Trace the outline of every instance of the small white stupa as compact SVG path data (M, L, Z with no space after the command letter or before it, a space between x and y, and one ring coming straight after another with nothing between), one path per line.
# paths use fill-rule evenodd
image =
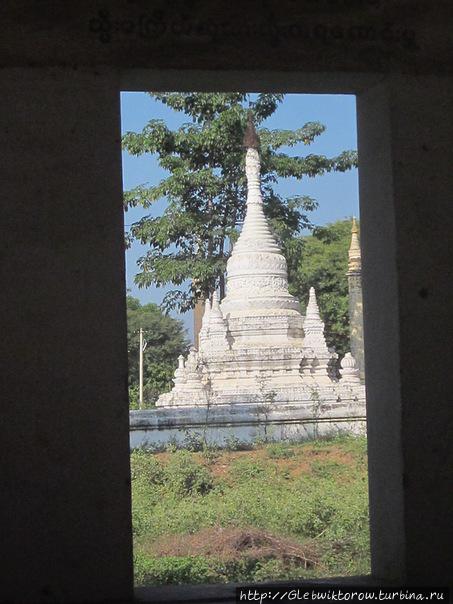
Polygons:
M227 282L226 295L220 304L216 291L205 303L205 311L199 336L199 350L192 349L186 361L180 357L172 391L159 397L156 407L228 406L232 409L237 406L267 405L274 411L285 411L286 419L290 421L289 409L300 407L312 410L316 405L316 420L346 417L360 417L363 421L365 413L365 391L352 355L348 353L342 362L339 376L336 368L337 354L327 347L314 289L311 288L305 317L301 314L299 301L289 293L286 261L264 215L260 183L259 141L253 123L249 120L245 138L246 148L246 173L248 186L247 211L242 230L227 264Z

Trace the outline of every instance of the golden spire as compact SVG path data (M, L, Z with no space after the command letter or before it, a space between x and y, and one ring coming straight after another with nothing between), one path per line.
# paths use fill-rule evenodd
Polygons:
M348 268L349 272L354 272L356 273L361 271L361 254L359 241L358 234L358 227L354 216L352 220L351 237L351 242L349 250L349 254Z

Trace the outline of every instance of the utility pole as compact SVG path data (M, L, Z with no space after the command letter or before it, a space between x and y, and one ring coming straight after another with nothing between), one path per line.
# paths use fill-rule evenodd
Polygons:
M204 314L205 303L203 299L198 299L195 304L193 312L194 324L194 335L193 333L194 341L194 345L198 350L199 342L199 334L201 327L203 314Z
M143 330L140 326L139 335L139 409L143 409L143 354L146 349L147 343L143 338Z

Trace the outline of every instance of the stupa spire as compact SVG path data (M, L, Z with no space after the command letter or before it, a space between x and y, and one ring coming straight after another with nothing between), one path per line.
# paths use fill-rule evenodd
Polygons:
M242 253L248 253L255 251L273 253L280 253L280 250L272 233L263 211L263 203L261 191L260 165L259 148L259 138L256 132L251 113L249 113L244 139L244 143L247 147L245 161L245 169L247 180L247 210L240 236L234 247L233 254ZM228 273L232 272L229 268Z
M363 330L363 316L362 295L361 272L361 252L358 234L358 224L353 217L351 229L351 241L348 256L348 270L347 274L349 294L350 343L351 352L359 369L361 379L365 379L364 370L364 353Z
M236 342L246 342L250 338L257 339L252 326L253 320L248 321L244 317L273 316L278 312L282 323L281 333L277 336L277 330L274 325L275 342L281 336L282 341L288 341L288 332L294 340L302 336L301 319L298 302L288 291L287 268L286 261L265 217L261 190L259 140L250 112L244 138L244 146L246 146L245 169L247 180L247 202L246 213L241 233L233 249L227 264L227 292L222 304L223 315L228 318L232 336Z
M361 253L359 240L358 235L358 227L355 218L354 216L352 220L351 235L351 241L348 254L348 271L356 273L361 271Z

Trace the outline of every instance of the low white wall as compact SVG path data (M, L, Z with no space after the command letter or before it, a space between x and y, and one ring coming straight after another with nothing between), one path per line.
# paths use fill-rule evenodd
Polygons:
M312 405L301 405L285 404L277 405L249 404L217 405L211 408L201 407L172 407L130 412L130 449L142 447L149 448L162 448L171 443L183 445L197 439L219 446L227 446L236 443L251 444L258 440L280 441L295 440L299 441L347 433L358 434L366 434L365 404L354 401L347 403L332 403L320 410Z

